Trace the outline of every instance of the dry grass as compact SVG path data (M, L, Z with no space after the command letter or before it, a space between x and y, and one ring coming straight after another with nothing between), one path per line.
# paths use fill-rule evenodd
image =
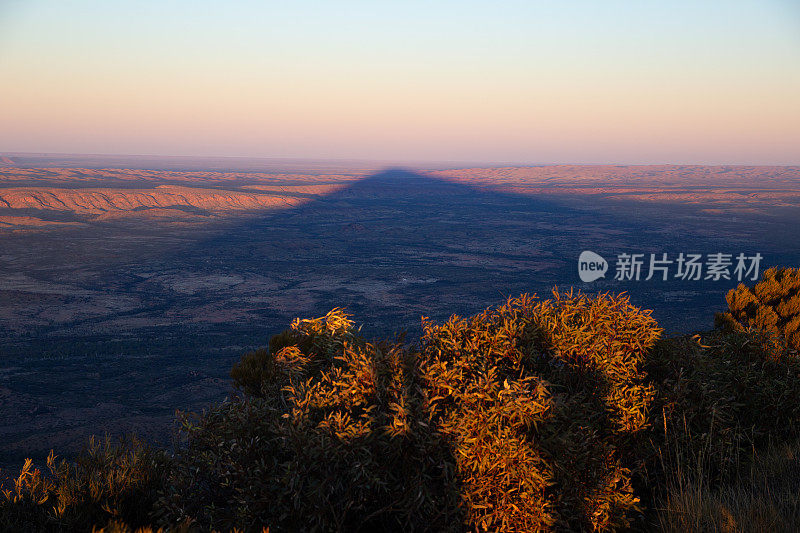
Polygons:
M694 457L694 463L678 464L669 482L666 496L658 504L657 526L661 531L670 532L696 531L730 533L758 531L781 532L794 532L800 530L800 442L790 444L772 445L764 452L756 455L754 461L729 481L712 485L704 474L704 461L702 456Z

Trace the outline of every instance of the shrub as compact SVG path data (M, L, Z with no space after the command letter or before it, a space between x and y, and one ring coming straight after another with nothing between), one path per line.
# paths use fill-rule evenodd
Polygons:
M359 336L348 316L338 309L317 320L295 320L290 330L271 340L269 354L249 355L236 369L234 378L247 395L216 407L194 421L186 420L188 448L177 456L167 492L161 502L161 524L169 526L189 519L205 527L227 530L237 526L248 530L268 525L272 530L361 531L384 530L461 530L455 481L447 448L421 411L418 379L414 364L417 355L399 342L369 343ZM256 361L262 361L268 371L257 368Z
M774 337L768 341L775 345L777 340L784 342L796 352L800 349L800 269L784 268L770 268L764 272L761 279L752 288L742 284L727 293L728 312L717 314L716 321L717 325L731 331L743 331L749 328L758 329ZM779 346L773 350L780 351Z
M331 364L334 358L338 356L346 343L364 343L349 316L341 308L335 308L324 316L316 319L295 319L290 328L270 339L268 348L261 348L245 354L239 362L235 363L231 371L231 376L236 387L252 396L263 397L279 392L284 383L281 378L300 373L312 373Z
M56 459L52 452L47 460L47 474L35 467L29 458L11 487L4 490L0 499L0 531L89 531L95 526L117 521L134 528L150 524L157 491L161 488L166 464L166 454L151 449L134 438L115 441L108 439L101 443L91 438L87 448L71 462Z
M631 445L645 428L652 389L644 383L640 367L647 349L661 333L648 313L631 306L626 297L555 294L552 302L522 296L470 319L453 318L440 326L426 321L420 349L394 342L370 343L361 338L347 315L338 309L316 320L296 320L290 329L271 340L270 349L247 353L232 372L235 384L246 394L185 423L189 446L178 456L161 505L165 527L188 519L216 529L269 526L278 530L486 530L527 531L550 528L610 529L626 525L638 504L631 485L631 470L638 468Z
M800 436L800 361L765 328L744 324L697 335L665 339L649 312L634 307L626 296L554 293L548 301L525 295L469 318L454 316L440 325L423 318L423 335L418 344L406 345L403 339L369 343L340 308L316 319L294 321L289 329L270 339L269 346L245 354L230 373L241 394L200 414L181 416L186 445L169 457L132 441L91 445L73 464L50 457L46 475L27 462L15 484L0 497L0 530L88 530L94 526L119 533L150 525L168 530L374 531L468 531L613 530L646 525L643 502L661 501L681 510L686 482L701 490L738 478L753 452L763 445ZM729 302L750 301L775 301L776 288L769 285L729 297ZM665 527L684 523L661 514L655 520ZM775 305L776 313L789 313L785 298Z
M706 482L715 483L727 479L749 460L753 450L775 439L785 439L797 434L800 421L800 361L786 351L777 352L770 342L771 336L759 330L733 331L720 330L699 335L668 339L658 342L650 354L646 369L657 391L657 399L653 407L655 431L653 437L657 447L659 469L670 471L683 468L702 468Z
M441 326L424 323L422 372L431 419L451 439L469 523L481 530L528 531L547 529L613 529L628 525L631 512L637 509L638 500L633 494L630 469L638 466L631 458L631 443L645 427L653 389L643 383L642 365L645 353L661 332L649 314L632 306L626 297L571 295L554 292L554 300L539 302L526 296L510 300L503 306L468 319L455 317Z

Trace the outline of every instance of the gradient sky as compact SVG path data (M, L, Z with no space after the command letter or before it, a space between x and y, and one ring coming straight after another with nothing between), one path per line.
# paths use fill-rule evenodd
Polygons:
M687 163L800 164L800 4L797 0L707 1L428 1L128 1L0 0L0 152L43 152L435 160L535 163Z

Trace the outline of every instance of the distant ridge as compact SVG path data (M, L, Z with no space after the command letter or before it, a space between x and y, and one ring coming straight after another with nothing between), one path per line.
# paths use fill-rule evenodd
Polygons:
M7 156L14 157L13 166L29 168L86 168L91 169L114 168L185 171L287 172L291 171L309 174L344 170L353 171L357 170L363 173L374 173L388 167L399 165L431 169L450 169L468 167L483 167L497 165L489 162L423 161L395 161L375 159L341 159L227 156L182 156L107 154L36 153L18 152L7 152Z

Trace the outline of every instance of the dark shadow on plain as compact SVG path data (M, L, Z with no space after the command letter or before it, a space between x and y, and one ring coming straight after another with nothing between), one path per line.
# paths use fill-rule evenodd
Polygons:
M136 254L121 259L106 275L101 289L120 295L145 296L146 306L126 311L109 310L107 316L42 327L27 349L30 353L45 352L56 359L34 360L23 355L3 359L6 365L23 365L9 398L24 390L33 400L13 404L13 409L24 410L25 424L0 424L1 439L15 444L13 459L22 447L46 454L52 444L36 432L50 431L64 442L85 442L85 420L104 419L103 430L131 429L140 433L165 423L176 407L199 408L227 394L229 367L244 351L266 343L270 336L286 328L294 317L318 317L335 307L346 307L367 337L385 337L406 329L411 340L418 335L421 315L443 322L452 314L471 315L510 296L533 292L546 299L554 285L567 290L571 285L586 292L629 292L635 305L655 309L654 315L668 331L711 328L714 312L724 307L724 294L735 282L615 282L613 271L591 285L579 282L576 260L582 250L593 250L612 262L618 253L745 252L770 250L743 248L752 239L721 220L673 205L618 201L594 204L500 192L489 187L465 185L402 169L390 169L356 181L332 193L318 196L293 208L257 213L219 224L199 237L182 239L170 253L143 261ZM222 283L215 287L198 286L193 292L178 292L150 280L146 272L165 273L177 280L192 276ZM115 318L130 318L145 325L131 331L101 330L103 320L112 325ZM76 426L59 430L44 421L63 422L67 408ZM784 249L784 259L800 258L796 241ZM12 453L0 443L0 464ZM189 320L183 316L210 318L207 322ZM88 327L99 330L89 335L83 332Z

